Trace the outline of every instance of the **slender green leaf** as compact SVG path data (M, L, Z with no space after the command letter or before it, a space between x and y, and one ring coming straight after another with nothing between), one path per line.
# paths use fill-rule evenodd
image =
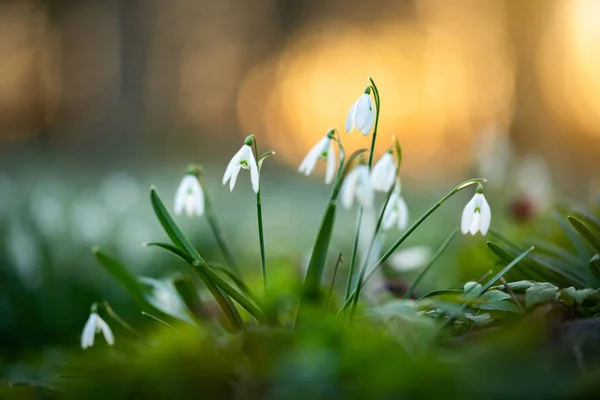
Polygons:
M427 293L420 297L418 300L419 301L432 297L446 295L455 295L459 296L463 294L463 290L453 289L445 289L443 290L435 290Z
M340 152L340 164L337 177L335 183L329 203L322 220L312 252L302 292L302 299L313 302L318 301L321 297L321 284L335 220L337 199L344 177L353 161L367 150L361 149L354 152L349 158L347 164L343 168L342 152Z
M491 279L485 284L479 293L480 295L486 292L491 286L508 272L516 265L522 260L530 254L534 249L534 247L531 247L525 251L518 256L513 261L500 271Z
M600 281L600 254L596 254L590 259L589 264L589 268L592 273L597 280Z
M107 272L122 285L135 302L142 308L151 306L147 303L146 297L149 292L140 282L136 276L130 273L126 266L119 261L111 257L100 250L96 246L92 250L94 255Z
M207 315L203 307L202 301L199 293L191 277L187 274L176 278L173 281L175 288L181 299L184 303L192 316L197 320L201 320L205 319Z
M207 273L210 269L197 251L189 241L183 234L172 218L154 187L151 187L151 202L154 210L163 228L175 246L189 255L195 260L199 261L200 265L193 268L213 295L228 318L233 329L238 330L242 329L243 325L243 321L239 313L229 298L223 294L221 290L226 288L218 287ZM221 281L227 286L232 289L226 282Z
M212 269L228 276L242 292L258 304L258 299L248 286L231 270L215 263L208 263L207 265ZM160 247L176 255L193 266L195 261L193 258L183 251L172 245L167 243L153 242L146 245ZM245 305L240 304L250 312L253 316L257 317L251 312L251 310L256 311L260 314L262 313L254 306L249 306L252 309L248 310L248 304L244 302Z
M558 288L554 285L548 282L535 282L527 289L525 293L526 307L530 308L536 304L545 303L552 301L558 297Z
M502 311L516 313L521 313L521 310L513 303L504 299L503 301L498 301L486 303L479 306L479 309L489 311Z
M561 292L565 293L576 301L577 303L582 304L585 299L586 299L597 292L598 291L590 288L581 289L579 290L571 286L571 287L566 288Z
M162 242L151 242L144 245L151 247L159 247L164 249L174 254L180 258L188 263L191 263L195 260L189 254L177 247L171 244Z
M583 262L587 261L592 256L585 242L579 234L575 231L573 227L563 215L556 210L553 214L554 219L556 220L571 242L580 258L582 258Z
M580 235L596 252L600 252L600 238L595 235L581 220L573 216L568 216L567 218L569 222L573 227Z

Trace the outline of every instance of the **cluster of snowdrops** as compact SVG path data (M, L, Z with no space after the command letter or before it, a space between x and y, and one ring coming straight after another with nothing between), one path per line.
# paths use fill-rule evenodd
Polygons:
M372 133L370 151L360 150L346 157L338 129L332 129L312 147L301 163L298 170L308 176L313 172L320 159L326 163L325 183L335 185L319 231L308 268L302 298L314 299L319 291L337 203L346 208L351 208L355 202L359 205L359 225L357 229L349 272L350 276L342 309L356 305L362 286L412 232L421 223L448 198L464 188L476 185L476 193L464 208L460 224L462 234L486 234L490 228L491 212L483 193L483 179L472 179L457 186L409 228L408 208L401 192L401 184L398 176L402 158L401 148L396 138L379 160L373 166L373 159L379 121L380 101L379 92L373 80L369 78L370 83L349 110L345 126L347 134L358 129L365 137ZM263 232L260 193L260 173L264 160L276 152L270 151L259 155L256 137L250 134L245 140L241 148L230 160L223 175L222 183L233 190L242 169L249 171L251 186L257 197L257 214L264 290L267 291L265 246ZM363 212L375 207L375 199L377 191L386 195L379 217L374 237L382 230L399 229L403 234L372 268L355 268L356 244ZM234 258L216 221L203 186L201 170L192 166L182 180L175 194L174 213L179 215L184 213L191 217L206 215L231 269L236 270ZM95 334L102 333L107 343L113 345L115 339L110 327L97 313L102 304L94 303L81 336L81 347L85 348L93 346ZM195 250L189 251L185 244L175 237L172 252L195 253L197 258L192 266L209 268ZM211 290L218 300L217 292ZM169 228L163 224L168 234Z

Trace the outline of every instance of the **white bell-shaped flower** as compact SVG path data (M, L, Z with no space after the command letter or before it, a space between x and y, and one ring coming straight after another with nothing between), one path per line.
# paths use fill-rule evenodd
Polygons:
M205 207L204 192L196 176L192 174L186 174L183 178L177 190L175 197L175 204L174 211L176 215L180 215L184 210L189 217L195 215L202 216L204 213Z
M351 107L347 116L346 123L346 132L350 132L356 129L362 132L363 136L365 136L369 134L373 126L375 118L374 109L370 94L370 87L366 87L365 91Z
M92 312L89 317L84 327L81 337L81 347L84 349L93 346L94 342L95 335L101 332L109 345L113 345L115 341L113 333L108 325L96 312Z
M325 184L330 184L333 180L336 168L336 159L333 142L329 134L322 138L316 145L312 147L303 160L299 168L299 172L303 173L307 176L311 174L314 169L319 158L327 161L327 166L325 180Z
M363 208L369 208L373 205L374 199L374 195L369 176L369 168L363 164L359 164L351 171L347 175L340 190L340 200L342 205L346 208L351 208L355 198Z
M399 179L396 177L396 183L385 210L382 221L382 230L388 230L395 226L396 226L398 230L403 231L408 227L408 217L409 219L408 207L401 194L401 185Z
M250 146L253 142L252 138L246 139L245 143L239 151L233 156L228 165L224 174L222 182L224 186L228 181L231 192L235 185L239 173L242 168L250 171L250 175L253 191L258 194L259 186L259 173L257 164L254 155Z
M375 191L388 192L394 184L396 176L396 167L394 158L391 152L386 152L374 166L371 171L371 182L372 186Z
M481 232L482 235L486 235L489 229L491 220L491 210L483 194L483 187L479 185L476 193L472 199L468 202L463 211L461 222L461 230L463 234L471 233L471 235L475 235L477 232Z

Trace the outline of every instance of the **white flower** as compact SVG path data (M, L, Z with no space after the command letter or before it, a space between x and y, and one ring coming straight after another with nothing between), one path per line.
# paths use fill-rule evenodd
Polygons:
M333 180L336 167L336 159L333 144L331 138L327 135L319 141L316 145L312 147L303 160L298 170L307 176L311 174L314 169L319 158L327 161L327 167L325 181L326 184L330 184Z
M109 345L113 345L115 341L112 331L108 325L96 312L92 312L89 317L84 327L81 337L81 347L85 349L92 346L94 343L94 338L96 334L102 332L104 337L106 341Z
M224 186L229 181L230 192L232 191L235 185L239 173L241 169L249 169L253 192L258 193L259 187L259 173L257 164L253 152L247 140L240 150L232 157L226 169L222 182Z
M396 179L396 183L394 189L384 212L382 223L382 228L385 230L389 230L395 225L400 231L404 231L408 225L408 208L406 203L401 194L401 185L399 179Z
M386 152L374 166L371 171L371 183L374 191L388 192L394 183L396 175L396 168L394 158L390 152Z
M368 88L351 107L347 116L346 125L346 131L350 132L355 129L360 130L364 136L368 135L373 126L375 117L369 88Z
M485 236L489 229L491 220L491 210L483 194L483 190L481 186L479 186L477 192L464 208L461 221L461 230L463 234L471 233L474 236L478 231Z
M432 256L430 248L426 246L414 246L397 251L390 257L389 262L393 269L399 272L404 272L416 269L426 264Z
M355 198L364 208L369 208L373 205L374 199L374 194L369 177L369 169L366 165L360 164L351 171L349 172L344 181L340 190L341 204L346 208L352 207Z
M183 178L179 186L175 196L175 204L174 211L176 215L180 215L184 210L188 216L196 215L201 216L204 214L205 204L203 190L196 176L192 174L186 174Z

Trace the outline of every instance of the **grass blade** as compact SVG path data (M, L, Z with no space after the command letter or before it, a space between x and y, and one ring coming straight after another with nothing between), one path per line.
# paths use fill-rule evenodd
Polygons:
M243 328L243 321L239 313L229 298L222 293L221 289L226 291L224 287L219 287L208 273L210 269L197 251L189 241L183 234L172 218L154 187L151 187L151 202L154 210L163 228L175 246L184 251L195 260L193 263L194 269L217 301L227 316L234 330L239 330ZM228 288L234 290L227 283L221 280ZM196 261L200 264L196 267Z
M186 274L174 279L173 282L175 289L193 317L197 320L204 320L207 316L202 304L202 301L198 291L191 277Z
M573 227L586 242L598 253L600 253L600 240L581 220L576 217L572 216L568 216L567 218L569 222Z
M130 273L126 266L119 261L104 253L95 246L92 250L94 255L99 262L110 275L121 284L135 302L142 308L147 308L154 309L146 300L145 298L148 293L147 289L141 284L136 276Z

